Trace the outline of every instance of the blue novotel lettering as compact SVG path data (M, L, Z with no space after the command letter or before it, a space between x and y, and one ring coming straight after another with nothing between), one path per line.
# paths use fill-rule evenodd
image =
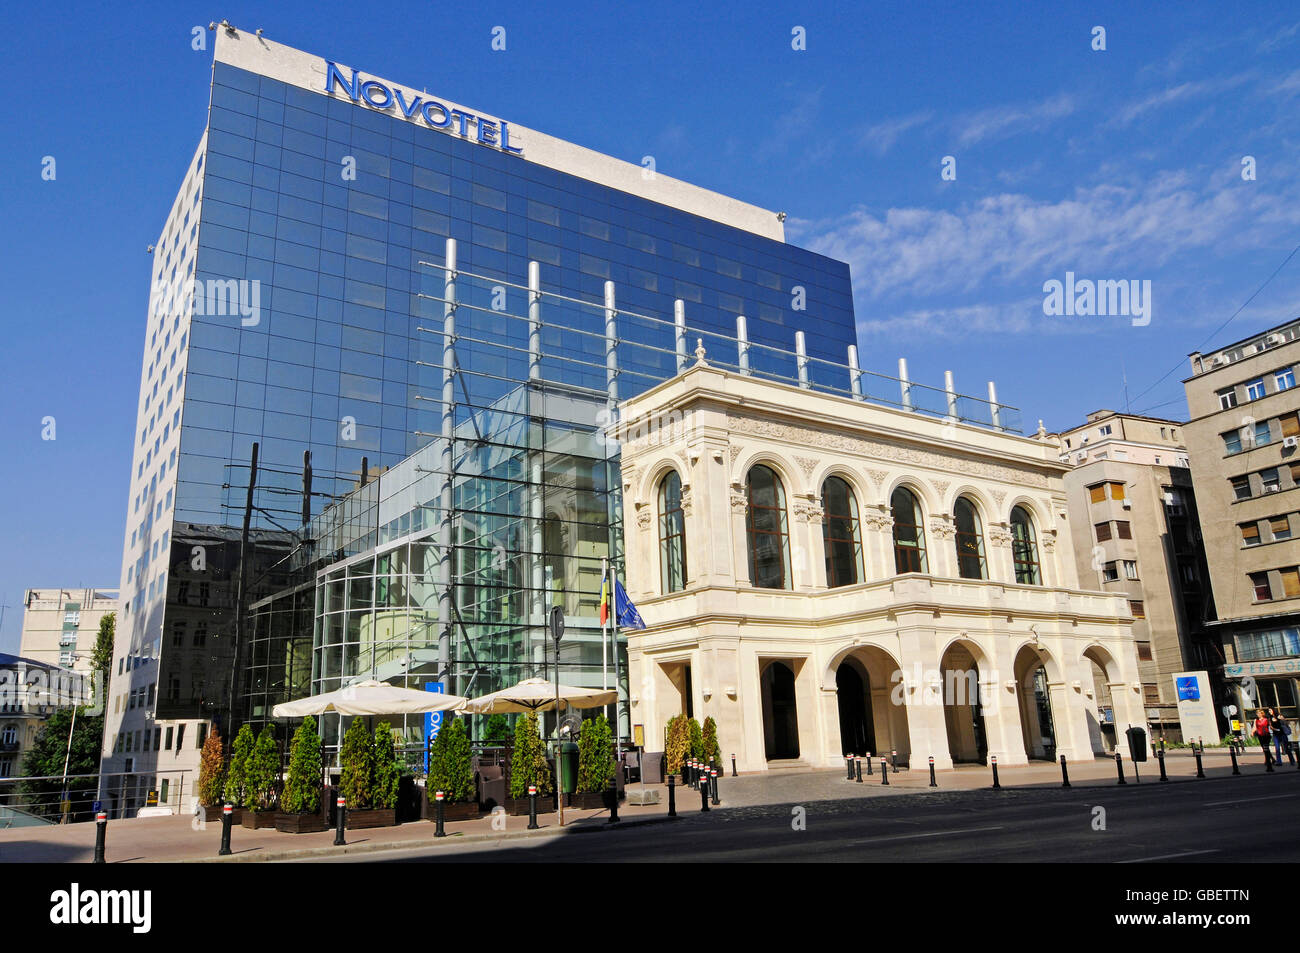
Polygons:
M396 108L408 119L414 119L418 115L428 125L436 129L445 130L510 154L522 154L522 147L510 146L509 127L506 121L493 120L457 109L451 109L440 102L416 95L409 102L401 90L372 79L362 80L358 70L353 69L350 81L333 62L326 61L325 92L332 95L337 83L353 102L363 102L374 109L386 111Z

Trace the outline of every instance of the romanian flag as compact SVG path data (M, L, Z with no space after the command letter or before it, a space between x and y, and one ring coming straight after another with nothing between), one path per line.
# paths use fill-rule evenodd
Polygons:
M609 617L609 588L607 577L602 579L602 587L600 600L599 619L602 628L607 624Z

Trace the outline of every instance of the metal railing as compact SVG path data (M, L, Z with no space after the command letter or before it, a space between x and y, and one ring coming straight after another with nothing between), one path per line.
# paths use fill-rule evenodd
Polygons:
M160 807L169 809L176 815L192 811L193 786L190 769L152 771L110 772L64 777L60 775L0 778L0 828L93 821L97 802L112 818L134 817L141 807Z

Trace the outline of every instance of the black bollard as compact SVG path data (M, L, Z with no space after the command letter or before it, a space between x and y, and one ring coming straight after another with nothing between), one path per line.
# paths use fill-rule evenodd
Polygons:
M675 775L670 774L668 778L668 817L677 817L675 801Z
M711 803L716 806L720 804L718 789L718 773L715 768L710 770Z
M854 765L855 755L850 754L845 757L847 757L847 780L852 781L854 778Z
M1269 773L1273 773L1274 771L1272 754L1269 747L1265 746L1264 751L1265 756L1266 772Z
M736 765L736 756L734 753L731 755L732 765L732 774L733 778L738 777Z
M891 751L891 764L894 774L898 773L897 758L897 749Z
M219 856L231 855L231 832L233 817L233 806L227 803L222 810L222 832L219 852Z
M862 759L858 757L855 758L856 776L856 783L863 783L862 766ZM868 766L870 769L870 761L868 758Z
M1122 785L1127 784L1126 778L1124 776L1124 772L1121 753L1117 751L1115 754L1115 761L1117 769L1118 779L1118 784Z
M346 801L344 797L339 796L336 801L336 829L335 833L334 846L346 845L344 830L345 832Z
M106 839L107 813L102 811L97 813L96 818L96 839L93 859L93 863L100 864L105 863L105 845ZM227 849L226 853L230 853Z
M873 776L873 764L871 752L867 752L866 757L867 775L868 777Z
M1067 761L1065 755L1060 755L1060 764L1062 775L1062 787L1065 788L1071 787L1068 775Z
M1161 748L1156 752L1160 768L1160 782L1168 782L1168 777L1166 772L1165 757L1165 752L1163 744L1162 744Z
M930 787L937 787L937 783L935 773L934 760L933 756L929 756L929 761Z
M1290 749L1295 759L1295 763L1297 764L1297 768L1300 769L1300 742L1292 742Z
M882 785L886 786L890 783L888 779L888 764L886 759L882 755L881 759L882 769Z
M1200 751L1196 749L1195 744L1193 744L1193 751L1197 769L1196 778L1203 779L1206 777L1203 769L1202 758Z
M610 815L606 823L619 823L620 819L618 813L618 793L617 784L615 779L611 779L608 793L611 798Z
M537 785L528 785L529 811L529 823L526 829L539 829L537 822Z
M707 812L710 810L708 789L708 783L706 781L698 786L701 794L701 812Z
M993 788L998 789L1001 787L998 774L996 756L991 756L991 763L993 779Z
M435 818L436 822L435 837L442 837L446 836L444 828L444 792L440 790L435 792Z
M1240 772L1235 747L1230 744L1229 748L1232 767L1232 775L1240 775Z

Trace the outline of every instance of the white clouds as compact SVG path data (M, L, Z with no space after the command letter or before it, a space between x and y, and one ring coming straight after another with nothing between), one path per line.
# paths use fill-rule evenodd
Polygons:
M1072 114L1078 106L1074 97L1068 94L1061 93L1037 103L994 107L963 115L954 122L954 129L959 147L966 147L988 139L1002 138L1022 132L1038 130Z
M924 111L874 124L865 128L859 136L859 143L882 157L896 144L901 136L910 129L927 124L934 116L933 111Z
M1167 174L1136 186L1103 185L1080 189L1060 200L1037 200L1021 194L996 194L954 209L892 208L880 215L862 207L833 222L794 223L803 243L812 249L851 264L859 315L896 314L881 325L945 325L965 331L981 324L1006 328L1022 306L990 303L1039 295L1043 281L1070 271L1107 277L1150 278L1174 259L1189 271L1180 281L1194 285L1201 261L1214 262L1254 247L1273 247L1300 227L1300 196L1273 194L1219 174L1200 182L1185 173Z

